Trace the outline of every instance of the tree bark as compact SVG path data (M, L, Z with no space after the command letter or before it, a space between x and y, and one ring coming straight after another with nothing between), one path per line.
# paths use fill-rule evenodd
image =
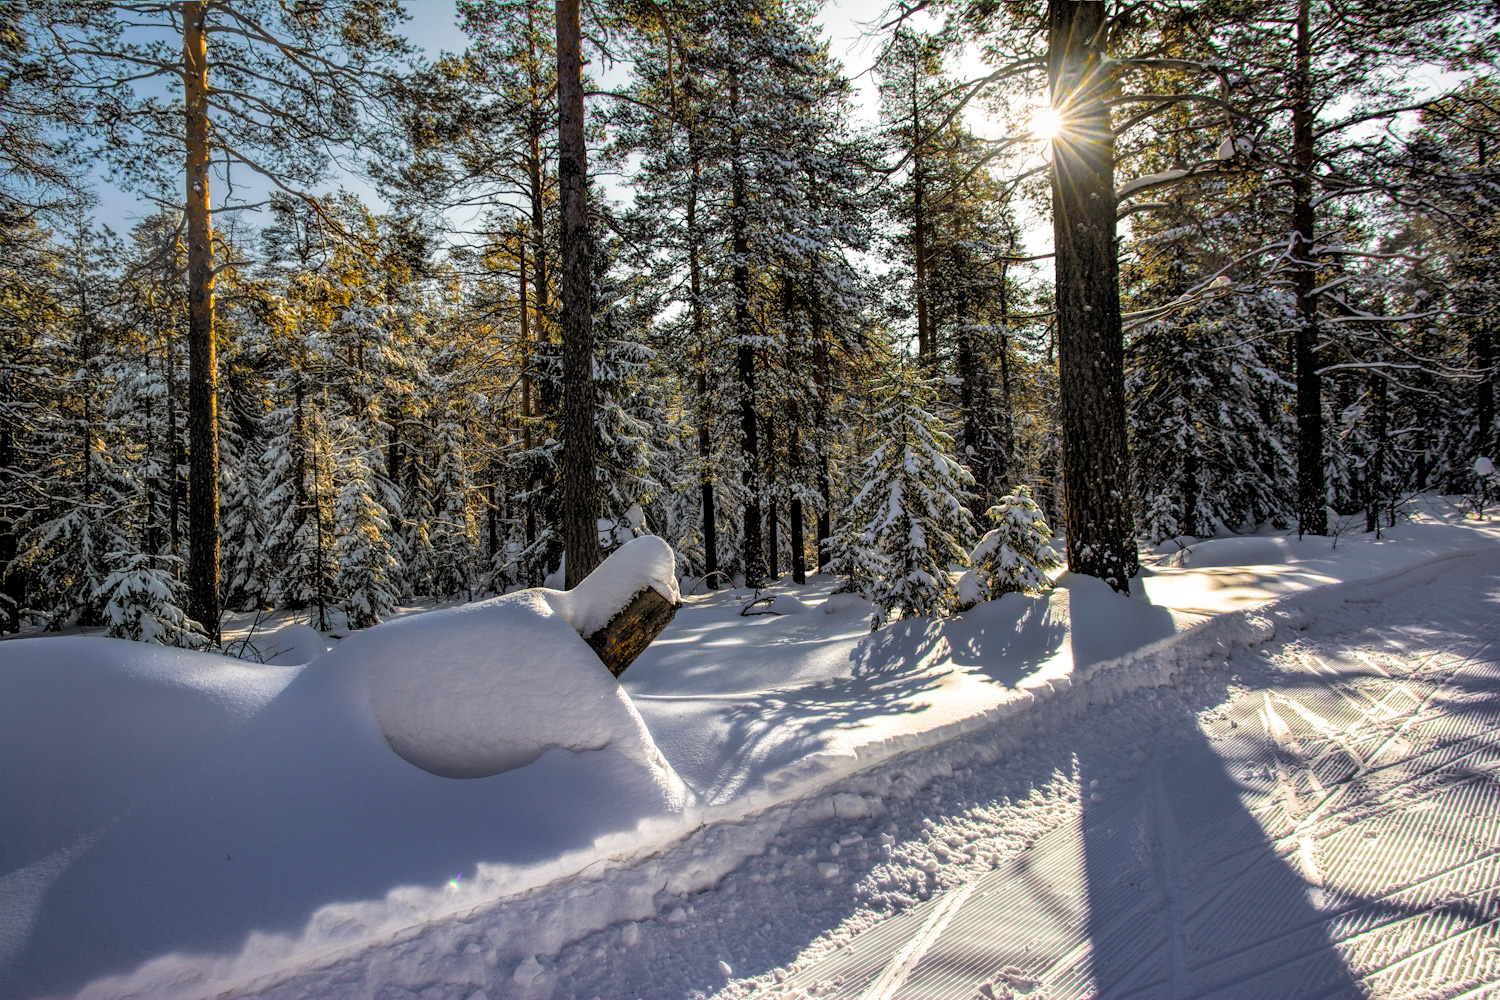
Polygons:
M701 297L702 283L699 235L697 224L697 202L701 167L695 132L689 137L692 178L688 195L686 220L689 246L690 308L692 339L700 352L699 369L697 377L697 434L701 481L701 513L704 542L706 587L711 590L719 589L715 501L713 478L710 470L711 450L711 412L708 399L708 349L706 341Z
M1371 392L1374 397L1372 434L1373 448L1367 464L1366 477L1366 531L1378 533L1380 525L1380 510L1385 498L1385 457L1388 429L1388 402L1387 381L1384 375L1377 371L1372 376Z
M619 677L629 665L671 621L680 605L671 603L653 588L647 587L637 593L625 607L604 626L595 632L583 637L614 676Z
M1475 457L1484 456L1500 462L1500 436L1495 427L1496 406L1495 401L1496 347L1492 323L1487 319L1482 319L1472 333L1475 367L1480 371L1476 387L1476 446Z
M189 449L188 560L188 615L200 624L214 643L219 639L219 590L218 471L216 373L213 303L214 274L209 192L208 83L205 27L207 2L183 2L184 99L186 135L186 202L189 308L189 375L188 398Z
M920 61L914 57L911 69L912 141L913 225L914 291L918 332L918 357L925 362L930 360L933 348L927 289L927 262L924 194L925 180L920 149L922 130L918 85Z
M560 286L563 384L563 536L566 564L566 588L579 584L600 562L595 448L597 396L592 370L593 360L591 244L587 200L587 158L584 130L581 37L578 0L556 0L559 125L559 185L561 216L562 269Z
M8 505L0 505L0 603L3 607L3 613L0 617L0 632L19 632L21 605L25 598L25 589L21 574L13 571L12 565L18 553L18 539L15 531L14 510ZM18 465L18 452L14 427L11 421L0 421L0 497L14 496L10 489L13 468ZM0 397L9 400L12 392L13 376L8 369L0 380Z
M530 371L532 352L527 291L525 241L518 239L518 299L522 373L521 381L522 395L522 431L524 451L529 454L533 447L532 426L535 413L533 401L533 389ZM525 536L527 547L531 546L536 539L535 503L528 503L525 518ZM526 464L528 472L525 487L529 493L535 484L530 474L531 463L529 457ZM534 586L536 581L527 581Z
M1315 145L1311 71L1310 0L1299 0L1296 19L1295 62L1292 83L1293 170L1292 184L1292 258L1296 322L1292 347L1296 402L1297 443L1296 450L1298 483L1297 498L1299 534L1326 535L1328 531L1326 487L1324 469L1321 382L1316 356L1318 299L1313 293L1317 283L1314 234L1313 178Z
M1010 350L1008 300L1008 265L1002 263L999 297L1001 331L999 349L1000 358L1002 425L1002 454L995 473L997 487L1008 494L1013 484L1011 480L1014 463L1015 436L1014 432L1012 375L1009 356Z
M776 495L773 491L768 501L766 540L767 538L766 553L769 577L774 584L780 577L779 556L779 516ZM765 420L765 430L768 474L767 483L773 490L777 480L774 467L775 457L775 423L773 415Z
M791 557L791 569L794 583L801 585L806 583L806 568L803 511L802 500L799 493L790 500L789 524ZM793 482L800 482L801 467L800 450L800 427L793 421L790 432L789 451L793 465Z
M740 425L743 463L742 482L746 494L744 516L744 585L752 589L761 586L766 572L763 553L760 496L760 464L756 399L753 335L749 304L749 245L746 212L746 174L742 154L742 139L737 122L739 113L739 87L737 77L731 76L730 91L731 117L736 122L731 133L731 225L732 257L731 280L734 298L734 332L737 345L737 370L740 394Z
M1128 592L1128 580L1138 567L1131 510L1123 379L1123 345L1120 312L1113 167L1114 139L1106 98L1114 81L1104 59L1105 3L1100 0L1052 0L1049 13L1049 78L1053 105L1063 115L1064 129L1053 142L1053 194L1058 344L1067 549L1069 570L1103 579L1116 591Z

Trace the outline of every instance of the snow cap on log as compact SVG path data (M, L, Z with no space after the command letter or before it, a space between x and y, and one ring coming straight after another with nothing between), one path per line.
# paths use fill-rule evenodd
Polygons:
M546 600L553 610L572 625L616 677L637 657L673 617L681 602L672 549L660 537L638 536L616 550L580 584L569 592L546 591Z

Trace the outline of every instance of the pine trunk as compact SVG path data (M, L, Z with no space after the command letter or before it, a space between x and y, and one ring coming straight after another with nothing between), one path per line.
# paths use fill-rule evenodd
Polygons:
M778 531L779 525L778 506L774 489L777 480L774 467L775 457L775 425L773 417L768 417L765 422L765 429L768 475L768 485L772 490L768 504L766 537L767 541L766 550L768 572L771 582L776 582L780 577Z
M1366 473L1366 531L1378 533L1380 525L1380 510L1385 500L1385 457L1388 428L1388 390L1386 377L1377 371L1372 377L1371 392L1374 398L1372 435L1373 443Z
M794 582L800 585L806 583L805 540L804 536L803 507L801 498L798 494L790 500L789 524L791 555L791 569ZM800 429L794 421L790 431L789 453L794 464L793 481L800 483Z
M563 535L566 563L566 588L573 588L591 573L600 561L595 447L597 398L592 368L593 358L591 251L587 199L587 177L579 0L556 0L559 125L559 151L558 170L561 216L562 269L560 286L563 384L563 458L562 463Z
M760 498L761 481L755 382L754 334L749 305L749 249L746 198L746 173L742 157L742 142L737 124L731 134L731 222L732 262L731 279L734 298L734 332L737 345L737 368L740 396L740 425L743 463L742 482L745 493L743 556L744 584L750 588L760 587L765 575ZM732 78L730 89L731 117L738 120L738 80Z
M208 85L205 25L208 4L201 1L182 3L184 60L186 148L186 205L189 312L188 432L189 436L188 570L187 589L189 617L198 622L215 643L219 637L219 592L218 473L216 375L213 290L214 282L209 186Z
M702 282L697 210L698 188L700 180L700 163L695 137L690 136L692 181L689 190L687 206L687 225L689 249L690 302L692 337L701 354L697 379L698 428L698 452L701 469L701 514L704 542L706 587L711 590L719 589L718 572L715 503L713 479L710 468L711 458L711 413L708 397L708 348L706 342L701 298Z
M1472 335L1475 366L1478 370L1478 380L1476 384L1476 456L1490 457L1493 461L1500 461L1500 437L1495 424L1496 409L1495 400L1496 348L1494 333L1491 323L1487 318L1480 321Z
M1067 549L1069 570L1103 579L1117 591L1126 592L1138 563L1131 512L1123 378L1123 347L1120 311L1113 167L1114 141L1107 99L1113 79L1104 58L1105 4L1100 0L1053 0L1050 6L1049 73L1053 104L1064 116L1064 131L1053 143L1053 196L1058 344Z
M0 632L19 632L21 605L25 598L25 589L21 574L11 572L12 565L18 553L18 539L15 531L14 510L9 504L0 506L0 602L4 607L3 617L0 617ZM14 425L9 421L0 421L0 496L12 496L10 489L18 455ZM12 398L13 374L7 369L0 384L0 397L9 402Z
M1316 355L1318 299L1313 293L1317 283L1317 263L1315 257L1313 187L1315 144L1311 72L1310 0L1299 0L1297 9L1295 63L1292 82L1293 118L1292 238L1293 284L1295 299L1296 328L1292 336L1294 378L1296 389L1297 459L1299 534L1326 535L1328 531L1324 462L1321 382Z

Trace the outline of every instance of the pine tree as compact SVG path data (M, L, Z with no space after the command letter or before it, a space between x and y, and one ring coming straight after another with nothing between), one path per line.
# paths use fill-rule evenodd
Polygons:
M197 648L205 643L200 624L189 620L182 608L185 594L175 557L156 556L138 551L118 550L107 554L107 561L114 567L106 578L95 588L93 598L102 608L102 616L108 636L150 643Z
M377 500L373 482L374 473L364 455L355 450L345 456L340 473L342 482L332 515L334 542L331 557L336 568L332 589L338 594L350 628L364 628L375 624L398 605L399 597L392 584L396 561L392 556L389 541L391 534L387 513Z
M889 373L881 377L873 391L878 403L870 418L876 432L875 446L863 462L863 477L846 513L840 533L840 545L846 585L859 586L876 606L875 628L893 613L905 616L943 614L957 603L951 567L965 565L968 556L960 540L973 531L972 518L964 503L973 476L952 456L953 442L931 410L936 388L918 376L912 361L893 362Z
M997 598L1006 593L1042 591L1051 585L1047 572L1060 564L1047 544L1053 533L1032 498L1029 489L1023 485L1004 497L987 511L986 516L996 526L986 533L970 554L974 587L966 602Z

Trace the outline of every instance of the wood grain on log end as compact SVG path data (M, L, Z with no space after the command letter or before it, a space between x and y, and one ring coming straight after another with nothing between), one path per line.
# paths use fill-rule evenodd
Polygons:
M670 622L681 605L670 602L653 588L647 587L636 594L627 605L604 626L584 638L614 676L618 678L624 671Z

